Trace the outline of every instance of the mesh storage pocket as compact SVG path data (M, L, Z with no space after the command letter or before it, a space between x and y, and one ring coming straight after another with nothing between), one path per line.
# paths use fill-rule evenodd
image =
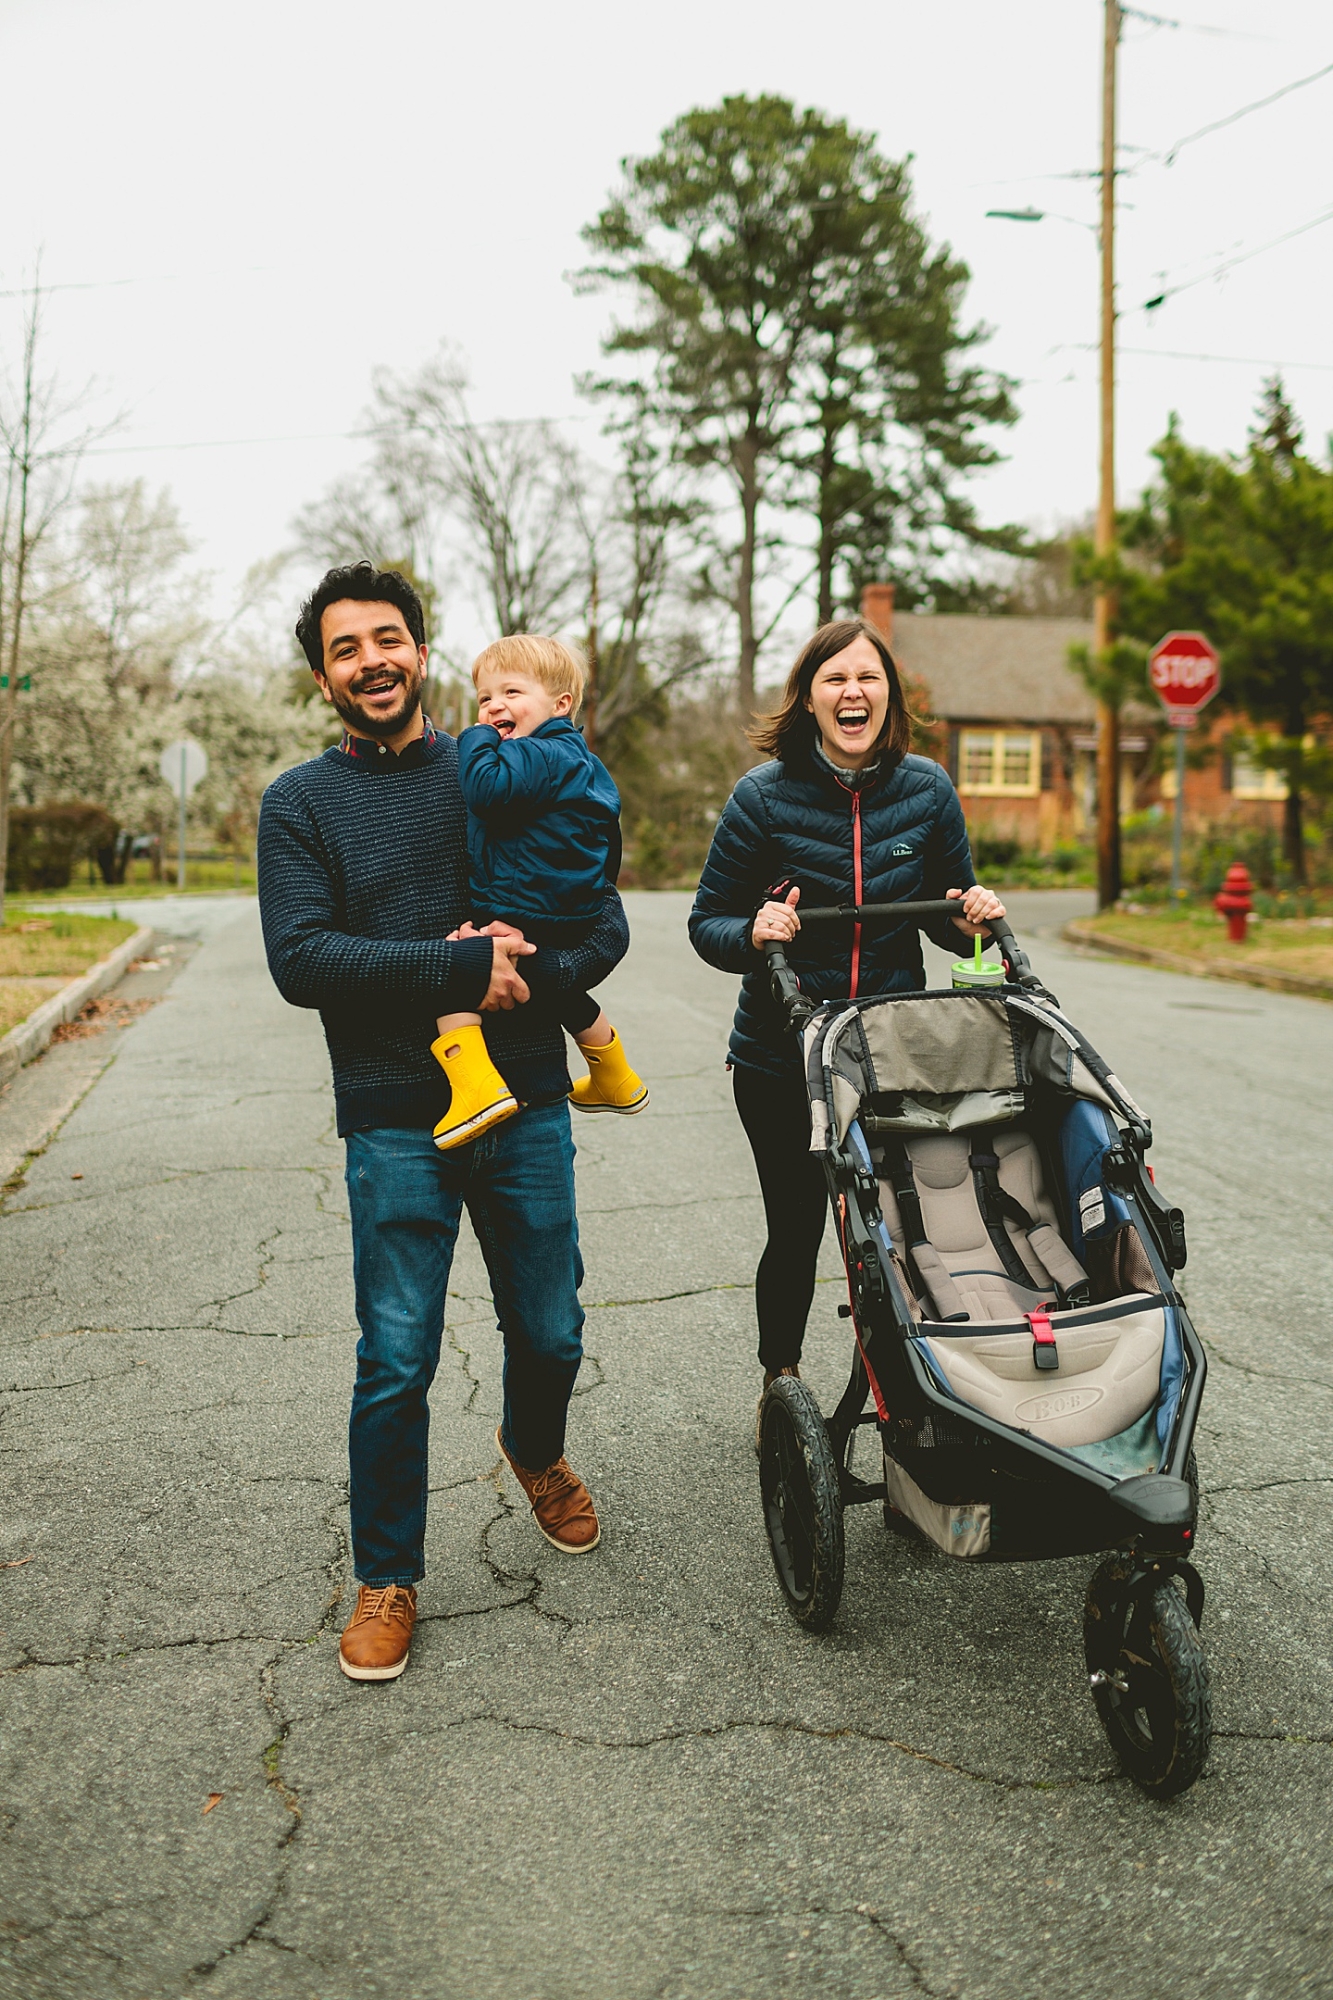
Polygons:
M961 1558L973 1558L987 1554L991 1543L991 1506L989 1502L954 1504L932 1500L898 1461L885 1452L885 1478L889 1503L900 1514L910 1521L937 1547L947 1554Z

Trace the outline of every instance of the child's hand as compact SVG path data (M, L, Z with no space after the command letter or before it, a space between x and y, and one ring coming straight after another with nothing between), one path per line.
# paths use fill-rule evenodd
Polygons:
M533 951L535 947L510 938L492 940L493 961L488 989L479 1004L479 1012L508 1011L527 1002L531 992L516 968L515 960L519 953Z
M521 930L500 920L495 920L479 930L469 919L456 930L448 934L447 941L484 937L512 941L518 948L518 955L528 955L534 953L538 947L525 939Z

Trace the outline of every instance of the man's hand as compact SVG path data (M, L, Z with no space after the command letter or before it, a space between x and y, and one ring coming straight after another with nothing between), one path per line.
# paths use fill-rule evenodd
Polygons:
M494 937L491 975L487 990L479 1003L479 1011L511 1011L516 1006L526 1003L530 997L529 988L517 970L516 960L535 951L536 947L520 939Z
M948 899L961 898L961 914L952 920L966 937L988 936L987 920L1006 916L1005 906L995 894L978 885L966 891L952 889L945 892Z

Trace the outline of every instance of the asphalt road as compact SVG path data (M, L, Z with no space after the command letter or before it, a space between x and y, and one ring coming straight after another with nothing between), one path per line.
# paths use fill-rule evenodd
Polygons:
M973 1570L886 1536L874 1508L849 1516L848 1590L833 1634L810 1639L783 1612L762 1531L751 1437L757 1387L750 1284L761 1221L721 1062L733 985L691 957L681 896L635 896L633 952L604 995L654 1093L646 1116L578 1125L589 1354L569 1447L603 1511L602 1549L574 1563L541 1542L494 1450L499 1349L475 1245L461 1249L434 1409L429 1567L410 1672L390 1688L354 1687L336 1669L336 1635L348 1609L344 1433L355 1335L341 1165L317 1020L285 1008L268 983L251 906L214 917L161 1002L123 1032L104 1071L5 1204L0 1226L1 1560L0 1753L0 1995L28 2000L633 2000L1046 2000L1278 2000L1333 1993L1333 1863L1327 1843L1333 1753L1330 1264L1333 1008L1075 956L1047 935L1064 908L1016 898L1013 917L1062 1000L1156 1118L1158 1175L1191 1222L1187 1293L1214 1360L1199 1447L1207 1498L1200 1541L1218 1733L1209 1775L1181 1801L1154 1806L1118 1775L1087 1695L1078 1632L1087 1561ZM848 1365L828 1244L807 1354L810 1379L831 1400Z

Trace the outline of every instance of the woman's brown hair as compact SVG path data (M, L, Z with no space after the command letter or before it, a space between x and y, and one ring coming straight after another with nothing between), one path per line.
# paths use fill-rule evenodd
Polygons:
M863 617L835 620L820 627L801 651L792 668L777 708L767 716L758 717L747 732L754 748L789 765L811 755L817 739L817 725L807 704L813 680L819 668L861 637L868 639L878 652L888 681L889 703L884 727L873 748L876 754L888 753L895 764L910 748L912 718L905 699L898 667L881 632Z

